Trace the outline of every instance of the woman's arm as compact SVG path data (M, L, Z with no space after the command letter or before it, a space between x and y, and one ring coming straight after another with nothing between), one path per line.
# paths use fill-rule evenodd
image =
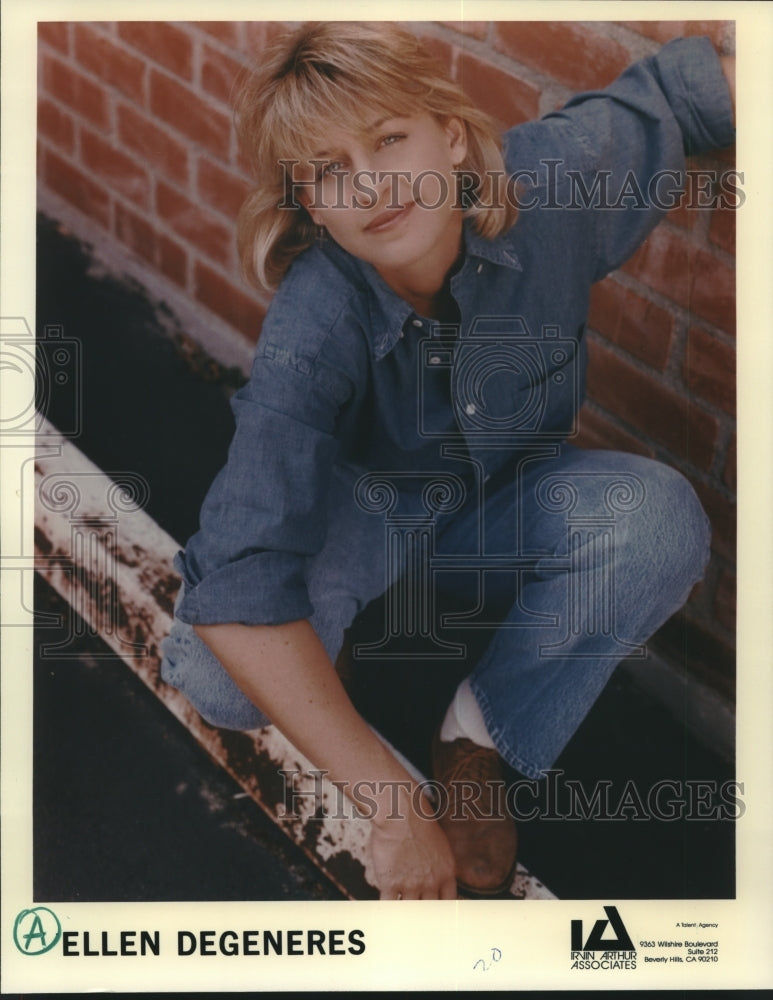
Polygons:
M391 754L353 707L321 642L308 621L299 621L286 624L249 626L237 624L199 625L196 630L244 692L308 759L330 778L351 790L358 782L369 782L368 795L375 781L387 784L371 796L376 802L371 838L371 850L382 899L456 898L454 862L448 841L435 820L423 818L412 805L417 782ZM398 817L393 807L394 788L400 789L396 800L399 804Z

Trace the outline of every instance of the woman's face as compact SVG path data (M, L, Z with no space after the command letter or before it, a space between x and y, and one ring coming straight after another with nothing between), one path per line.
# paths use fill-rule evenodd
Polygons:
M407 117L376 118L362 135L331 127L324 150L297 167L296 179L301 179L300 199L316 225L324 226L332 238L353 255L372 264L389 282L390 273L408 274L430 262L450 257L452 263L459 249L462 210L458 204L454 172L466 155L465 127L458 118L442 123L426 112Z

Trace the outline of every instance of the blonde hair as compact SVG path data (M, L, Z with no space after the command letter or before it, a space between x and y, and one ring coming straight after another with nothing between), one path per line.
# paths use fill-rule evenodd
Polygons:
M284 35L262 54L260 63L241 91L236 103L236 120L242 146L251 163L258 185L247 198L238 217L238 245L245 277L254 284L270 289L276 287L294 258L312 243L316 230L307 212L294 201L287 165L313 155L321 146L331 124L354 131L362 130L375 110L391 117L411 116L423 110L443 121L455 116L465 124L468 152L459 170L473 177L473 186L467 190L465 214L471 217L479 234L491 239L514 223L517 209L502 195L506 181L499 134L490 118L474 106L458 85L451 81L414 35L392 22L316 22Z

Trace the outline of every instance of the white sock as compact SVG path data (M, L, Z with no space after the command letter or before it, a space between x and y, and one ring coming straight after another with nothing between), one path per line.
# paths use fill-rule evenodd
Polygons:
M470 684L469 679L465 679L459 686L443 720L440 732L440 740L449 742L462 737L469 739L478 745L494 749L495 746L489 735L483 716Z

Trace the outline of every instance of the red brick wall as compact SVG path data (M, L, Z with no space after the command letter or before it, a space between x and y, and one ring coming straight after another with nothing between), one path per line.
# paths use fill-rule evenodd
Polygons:
M230 102L234 80L276 27L259 23L123 23L44 23L39 28L39 171L41 183L164 278L254 342L268 299L246 288L239 277L234 246L234 219L247 186L232 128ZM657 643L677 659L687 653L688 668L726 695L732 692L734 669L735 557L735 388L734 217L730 208L679 209L675 209L625 267L595 287L590 316L592 362L580 441L587 445L622 448L658 457L684 470L699 492L714 526L713 557L706 579L683 612L660 633ZM630 62L680 34L708 34L722 53L733 49L731 22L536 23L484 22L417 24L416 28L478 102L505 125L536 116L560 105L575 90L606 85ZM727 151L693 160L689 166L721 173L734 165Z

